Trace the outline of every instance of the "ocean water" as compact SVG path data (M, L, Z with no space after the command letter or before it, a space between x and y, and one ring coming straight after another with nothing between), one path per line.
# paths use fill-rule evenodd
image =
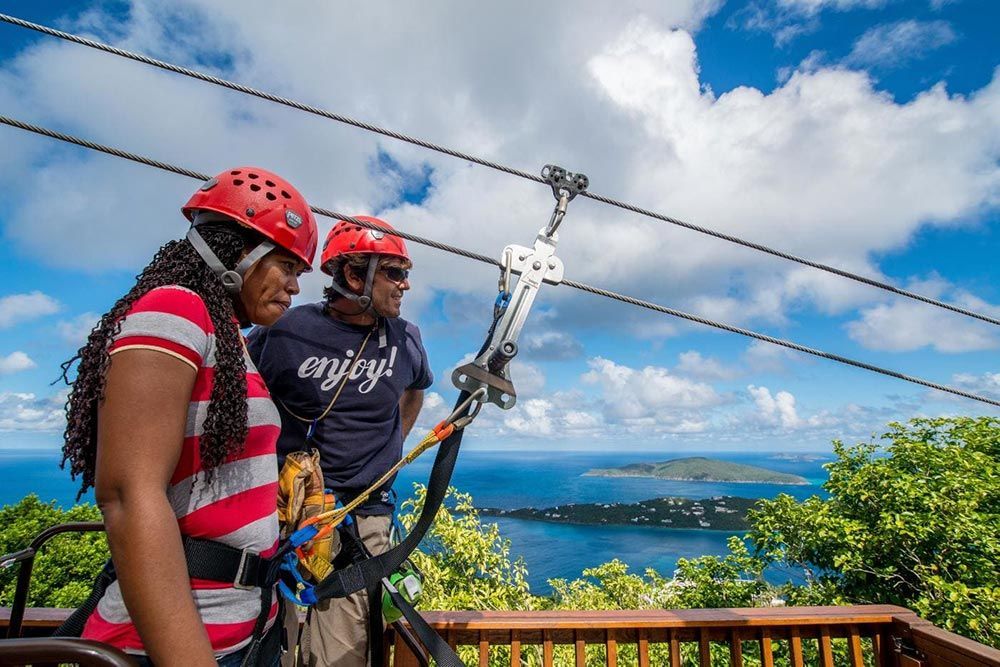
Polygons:
M583 473L592 468L620 466L628 463L660 461L692 454L606 453L474 450L461 452L451 485L472 495L477 506L510 509L522 507L544 508L569 503L608 502L633 502L666 495L700 499L722 495L767 498L786 492L800 500L814 494L825 495L819 486L827 477L821 465L830 458L817 461L784 460L769 452L712 452L711 457L801 475L811 483L803 486L666 481L653 479L584 477ZM650 566L666 576L673 572L678 558L725 554L729 532L723 531L614 526L579 526L528 521L506 518L483 519L498 524L502 535L511 541L512 556L525 558L533 593L548 594L550 578L578 578L584 569L618 558L640 573ZM78 487L58 465L59 453L0 450L0 505L13 503L32 492L67 507L75 502ZM401 499L409 496L414 482L426 483L435 455L430 451L399 474L395 487ZM788 573L769 572L767 577L775 583L787 579ZM92 491L82 499L93 502Z

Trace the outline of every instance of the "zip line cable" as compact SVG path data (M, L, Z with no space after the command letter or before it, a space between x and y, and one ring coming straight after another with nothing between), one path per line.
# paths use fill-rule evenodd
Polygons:
M565 279L560 283L568 287L712 327L804 353L873 372L972 400L1000 407L1000 401L908 375L750 330L719 322L636 298L571 280ZM205 174L66 134L0 115L0 123L37 134L202 181L208 181L210 176ZM416 243L451 253L500 268L500 262L485 255L415 235L377 225L321 207L310 206L314 213L394 235Z
M31 30L219 86L385 136L538 183L546 183L540 176L371 124L350 117L234 82L76 35L0 13L0 21ZM804 258L729 234L691 223L625 202L584 190L581 196L634 213L664 222L819 270L823 271L901 296L999 326L999 319L917 293L868 277Z

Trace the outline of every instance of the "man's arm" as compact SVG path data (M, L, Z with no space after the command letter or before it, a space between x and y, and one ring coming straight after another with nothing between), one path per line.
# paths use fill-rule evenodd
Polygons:
M415 423L421 409L424 397L424 390L418 389L406 389L403 393L399 402L402 425L402 434L404 441Z

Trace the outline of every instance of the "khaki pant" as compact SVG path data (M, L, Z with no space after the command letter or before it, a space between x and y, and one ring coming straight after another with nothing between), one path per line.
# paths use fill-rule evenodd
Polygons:
M309 667L365 667L368 663L368 601L366 592L362 591L343 598L332 598L320 602L312 608L308 621L303 630L299 650L299 664ZM383 553L389 549L389 539L391 524L391 515L356 517L358 530L367 549L374 555ZM282 661L283 667L290 667L292 651L285 655L289 662ZM291 627L292 614L285 614L286 627ZM289 637L295 637L294 631L289 633ZM381 600L375 602L381 609ZM339 551L339 544L334 548Z

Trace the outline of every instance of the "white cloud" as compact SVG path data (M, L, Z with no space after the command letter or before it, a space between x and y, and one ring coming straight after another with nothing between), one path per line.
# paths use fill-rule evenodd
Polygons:
M996 399L1000 399L1000 372L994 373L989 372L979 375L968 373L957 374L953 376L953 383L959 388L969 392Z
M96 313L90 312L85 312L71 319L60 321L56 326L58 332L63 339L68 343L78 346L83 345L92 330L99 320L101 316Z
M860 319L847 323L848 336L857 342L871 349L899 352L929 347L941 352L954 353L1000 348L1000 334L994 326L965 317L928 307L908 299L897 299L888 304L882 304L862 310ZM984 302L938 278L932 278L910 284L912 290L934 297L942 297L964 307L989 315L1000 316L1000 307Z
M698 352L692 350L680 354L676 371L685 375L704 380L728 380L736 377L738 373L737 369L726 366L716 359L705 357Z
M32 393L2 392L0 396L0 431L57 431L62 429L65 424L63 405L66 398L65 391L46 398L40 398Z
M754 340L747 348L741 357L751 372L760 373L781 373L786 372L791 361L801 361L807 358L803 354L762 341Z
M773 395L767 387L750 385L746 388L753 399L758 411L757 417L765 423L777 426L785 430L797 430L809 427L816 427L833 424L833 420L824 414L814 415L807 418L800 417L797 410L795 397L789 391L779 391Z
M555 159L590 176L593 190L878 278L877 253L904 247L922 227L962 224L997 205L1000 182L1000 77L968 96L952 96L940 85L901 105L877 89L867 74L824 65L817 59L802 65L771 93L744 86L717 96L703 85L692 34L721 2L631 2L628 11L605 2L568 14L552 3L530 4L518 13L500 5L476 5L464 31L454 32L454 7L435 1L391 10L372 2L353 7L348 18L337 4L319 4L302 13L258 0L234 6L200 0L164 3L135 0L126 12L88 14L85 27L99 37L335 110L532 171ZM551 193L544 188L369 134L78 47L44 39L2 64L0 104L12 114L208 172L239 163L261 163L290 178L314 203L347 213L374 212L405 229L495 256L507 242L529 243L552 209ZM787 323L798 308L836 314L875 302L879 295L728 244L596 205L574 203L561 230L560 252L569 277L739 323ZM181 236L185 225L177 210L196 186L192 181L8 131L16 159L0 156L0 189L11 210L5 231L23 253L49 263L95 271L140 267L163 240ZM421 247L411 247L418 278L406 301L406 317L417 319L434 296L447 291L446 303L490 303L497 270ZM581 324L613 322L627 332L664 336L680 330L675 321L562 288L545 287L537 303L557 311L560 332ZM799 16L873 5L869 2L817 2L774 5ZM418 204L398 204L400 188L430 168L428 197ZM317 271L306 278L299 301L318 297L325 278ZM375 167L385 153L396 163L389 174ZM510 42L533 58L508 58ZM379 41L356 27L380 25Z
M587 384L597 386L601 394L605 421L634 424L640 426L676 426L695 417L701 417L703 411L726 402L710 385L672 374L666 368L649 366L637 370L600 357L589 359L590 370L581 379Z
M826 9L841 11L847 11L855 9L872 9L881 7L887 4L888 0L777 0L778 6L808 15L814 15Z
M847 64L865 67L879 67L885 69L902 66L908 62L922 57L927 53L955 41L957 36L949 23L941 20L924 22L913 20L904 20L889 24L876 26L868 30L857 39L850 54L844 59Z
M767 32L771 33L777 45L782 46L802 35L813 32L819 28L819 16L824 10L847 11L858 9L874 9L884 6L890 0L752 0L731 16L727 24L731 28L739 27L743 29Z
M7 328L58 312L60 305L55 299L39 291L29 293L8 295L0 298L0 328Z
M16 351L4 357L0 357L0 375L10 375L37 367L37 364L25 353L21 351Z
M543 399L531 399L518 403L519 408L506 413L503 424L514 433L533 436L548 436L553 434L554 426L551 413L553 405L548 401Z
M543 360L566 360L578 358L583 354L583 347L579 340L569 333L556 331L548 331L525 336L520 350L528 357Z

